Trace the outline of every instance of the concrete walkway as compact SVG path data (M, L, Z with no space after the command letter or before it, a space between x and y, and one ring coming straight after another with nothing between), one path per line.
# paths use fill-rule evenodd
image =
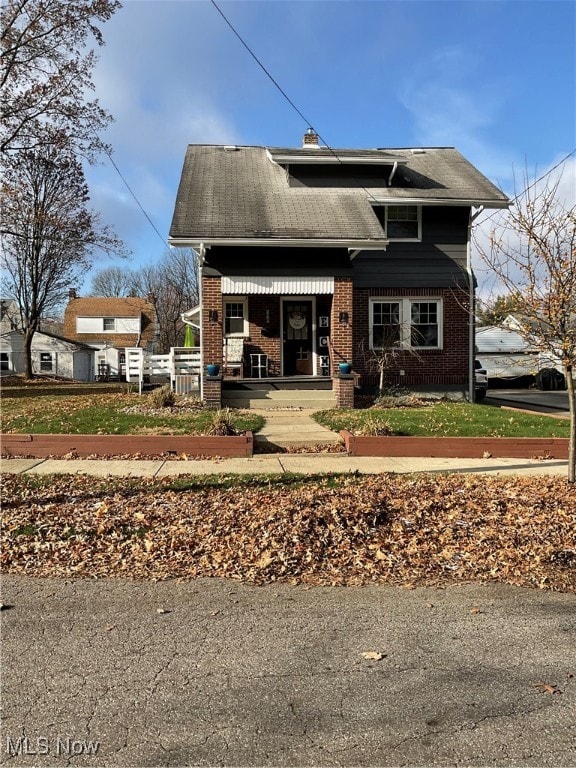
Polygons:
M338 434L319 424L312 417L315 409L281 408L256 409L251 408L250 413L261 415L266 421L264 427L254 435L254 443L273 447L284 448L289 446L304 447L310 447L318 445L328 445L341 444L342 440Z
M503 458L475 459L422 458L410 457L395 458L363 457L351 457L344 453L325 453L295 454L279 453L256 455L250 458L235 458L179 461L175 460L157 460L1 459L0 470L5 473L34 475L61 474L84 474L101 477L116 476L149 477L162 477L188 474L200 476L213 475L248 474L261 475L291 473L313 474L336 473L356 473L365 474L422 472L445 473L458 472L497 475L567 475L567 460L531 460Z

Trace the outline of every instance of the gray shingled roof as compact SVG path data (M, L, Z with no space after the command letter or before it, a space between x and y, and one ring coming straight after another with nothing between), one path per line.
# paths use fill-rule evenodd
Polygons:
M240 147L233 149L212 145L188 145L170 232L170 239L200 241L236 239L290 239L376 241L383 239L383 231L373 211L370 200L410 200L458 202L471 201L494 207L505 205L508 199L453 148L427 148L424 152L409 150L333 150L338 154L380 157L403 158L406 164L399 164L392 186L363 187L351 182L351 186L320 187L290 186L286 168L271 159L291 153L306 153L315 158L330 149L268 149L264 147ZM391 168L383 167L383 174L387 180Z

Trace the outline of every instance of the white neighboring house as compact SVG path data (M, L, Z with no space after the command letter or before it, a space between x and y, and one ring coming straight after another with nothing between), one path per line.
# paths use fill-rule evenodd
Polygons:
M87 345L53 334L45 332L35 332L32 342L32 369L34 374L52 376L57 376L78 381L90 381L94 379L94 357L95 351ZM25 373L24 336L20 330L12 330L1 334L0 339L0 371L2 375Z
M510 380L530 376L536 376L539 371L546 368L554 368L561 370L559 361L539 352L537 348L524 338L520 331L522 325L510 314L500 326L489 326L477 328L475 333L476 355L486 370L489 379L503 379Z
M37 331L33 337L31 350L32 354L32 370L34 374L50 375L82 381L93 381L94 361L94 351L89 345L45 331ZM25 372L24 337L18 303L13 299L0 297L0 375L20 374Z

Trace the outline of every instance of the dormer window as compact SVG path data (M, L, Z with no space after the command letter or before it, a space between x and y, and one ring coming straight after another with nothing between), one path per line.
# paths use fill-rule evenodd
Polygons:
M374 205L374 211L385 231L387 239L391 241L419 241L422 239L421 214L421 207L414 205Z

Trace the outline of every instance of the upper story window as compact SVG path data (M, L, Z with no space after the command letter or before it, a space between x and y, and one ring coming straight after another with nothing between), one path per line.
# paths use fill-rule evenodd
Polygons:
M115 332L116 328L116 322L115 318L111 318L105 317L103 320L103 331L108 332Z
M438 299L413 299L405 298L385 299L375 298L370 300L370 348L375 350L393 347L401 347L407 349L440 349L442 345L442 301Z
M412 241L420 241L422 237L421 207L414 205L375 205L374 210L385 231L386 236L389 240Z
M247 309L247 304L246 299L234 298L224 300L224 336L248 336Z

